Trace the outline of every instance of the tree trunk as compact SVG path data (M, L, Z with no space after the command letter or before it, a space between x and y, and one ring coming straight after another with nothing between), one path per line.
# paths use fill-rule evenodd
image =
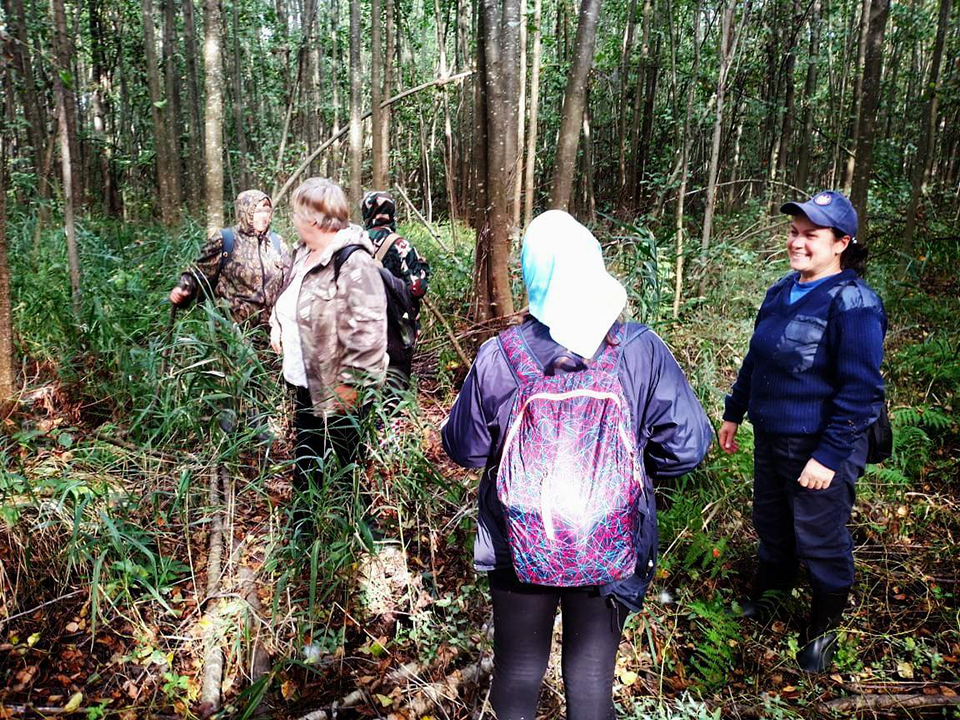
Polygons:
M42 160L47 142L47 124L46 111L38 99L36 80L33 70L23 0L10 0L3 2L3 9L8 21L13 24L13 32L17 41L8 43L14 64L21 78L22 83L20 87L24 115L27 122L27 132L32 151L33 163L39 174L43 164ZM40 191L44 196L44 188L41 184ZM8 88L13 86L8 82Z
M116 199L116 193L111 162L112 152L112 145L106 134L106 100L110 95L111 81L105 67L104 36L102 24L102 0L90 0L88 12L91 44L92 78L91 108L93 116L93 133L97 150L101 183L102 208L105 215L118 214L119 208Z
M865 66L867 48L870 32L870 25L873 15L872 8L873 0L863 0L861 12L857 60L856 67L857 72L853 94L854 105L852 115L851 147L855 152L859 143L859 137L861 130L864 76L868 73ZM845 194L850 195L852 191L853 179L857 158L855 153L846 158L844 163L843 190ZM888 6L890 0L877 0L880 4Z
M567 210L575 177L580 130L582 124L588 78L593 62L601 0L582 0L577 32L575 56L569 73L564 96L561 125L559 131L550 203L551 208Z
M794 76L796 60L797 33L793 32L788 34L786 53L786 65L784 71L784 79L785 91L784 110L781 127L775 179L779 181L772 184L770 197L773 201L770 206L771 214L779 207L782 196L782 183L786 181L786 162L793 135L793 121L795 101L795 89ZM789 27L796 27L803 23L798 0L794 0Z
M682 295L684 271L684 237L685 233L684 220L685 197L688 180L689 157L693 139L691 129L694 100L696 95L695 88L698 81L698 77L701 43L700 18L702 7L702 0L698 0L694 16L694 56L691 72L691 86L688 92L681 140L680 183L678 190L675 220L675 240L676 244L675 281L673 309L673 318L678 319Z
M372 150L373 156L372 183L374 189L385 189L387 185L385 169L385 156L383 152L384 137L381 130L383 110L380 106L382 99L382 86L381 81L383 58L381 38L382 16L381 0L371 0L371 71L370 75L371 97L373 146Z
M526 0L521 0L520 13L519 52L519 74L518 87L519 97L517 101L517 149L513 185L514 190L513 207L513 226L519 227L521 219L521 192L524 184L519 179L524 176L524 155L526 104L527 48L527 5ZM528 158L528 162L532 162L532 158Z
M509 270L509 263L513 230L513 174L517 151L516 114L517 110L520 12L519 0L504 0L499 13L497 0L482 0L483 43L477 47L483 53L486 120L486 178L484 182L487 199L485 218L478 233L477 253L483 263L479 268L476 281L487 284L488 310L477 314L497 317L512 314L513 306ZM478 297L485 293L481 290Z
M7 148L9 142L5 134L0 140L0 410L5 411L5 407L14 397L16 376L15 371L12 316L10 290L10 277L6 237ZM11 72L7 67L7 77Z
M178 220L178 207L179 202L175 156L168 122L164 106L163 85L157 63L152 0L142 0L142 11L144 31L145 62L146 62L156 154L156 161L162 220L165 225L174 226Z
M872 0L863 77L863 95L861 106L858 139L856 151L856 163L854 171L850 199L859 214L860 222L859 234L862 242L868 237L866 230L868 222L868 194L872 168L872 156L882 73L883 47L884 34L890 7L890 0Z
M938 23L932 56L926 94L926 101L920 141L917 150L912 176L911 194L907 210L903 242L901 266L912 253L918 206L925 192L930 179L936 141L936 131L940 83L940 74L945 36L951 8L951 0L940 0Z
M362 147L361 94L361 80L362 74L360 44L360 0L351 0L350 5L350 162L350 198L355 214L362 196Z
M733 26L738 0L725 0L721 24L720 53L720 64L715 93L715 119L713 131L706 197L706 204L701 242L701 249L705 254L710 244L717 192L717 181L719 166L724 105L728 76L736 55L738 45L749 14L749 0L741 15L738 28Z
M247 139L248 131L245 119L245 102L246 94L243 87L242 70L242 56L241 52L238 2L233 2L231 15L232 23L232 57L234 136L238 152L236 166L234 173L241 190L248 189L252 184L247 169L251 162L249 144Z
M198 86L196 28L193 0L182 0L182 7L184 26L184 56L188 110L186 114L188 123L189 150L187 154L187 181L190 204L196 208L201 204L204 190L202 179L204 175L203 134L200 105L200 95Z
M804 90L803 126L801 131L797 170L795 180L796 187L806 192L808 181L810 164L811 140L813 132L814 110L814 100L817 84L817 77L820 46L822 7L821 0L814 0L810 22L810 48Z
M534 0L534 10L530 88L529 129L527 136L527 161L525 167L524 212L524 226L528 225L532 220L535 195L536 153L538 131L541 57L542 52L541 43L542 0Z
M173 167L178 187L177 198L179 203L182 195L179 191L180 179L183 173L181 143L182 113L180 91L181 86L176 56L177 50L177 0L163 0L164 23L162 41L163 74L166 104L165 108L171 145Z
M211 235L224 226L223 205L224 174L223 159L223 97L222 93L223 79L221 51L222 36L220 14L220 0L204 0L204 35L205 143L205 172L206 224L207 234Z
M630 146L630 158L625 175L622 204L624 211L630 215L636 215L640 184L643 178L643 172L652 120L652 116L656 89L657 69L651 61L650 54L650 37L653 18L653 0L644 0L640 63L636 79L632 117L629 129L620 147Z
M67 141L70 150L71 174L74 197L83 199L84 195L84 187L80 146L77 131L78 124L76 95L73 86L61 82L67 131ZM56 61L55 74L65 74L69 77L77 78L72 71L74 52L68 31L66 14L63 0L51 0L55 37L54 45Z
M618 164L621 206L625 206L628 193L627 151L629 144L625 140L629 137L627 108L633 104L630 97L632 62L631 62L635 40L635 32L636 0L630 0L627 10L626 22L621 49L618 80L619 86L617 109L616 135L619 139Z
M65 88L59 73L53 73L54 88L56 99L61 158L61 168L63 199L63 220L66 239L71 291L72 306L74 314L79 321L82 309L80 269L76 239L74 216L74 198L69 125L67 119ZM55 5L60 0L52 0Z
M394 79L395 29L394 24L395 0L383 0L386 4L386 15L385 24L386 44L383 57L383 89L382 98L388 98L392 96L394 83ZM386 106L381 111L381 121L379 130L381 137L380 147L383 178L383 187L390 186L390 172L391 106Z

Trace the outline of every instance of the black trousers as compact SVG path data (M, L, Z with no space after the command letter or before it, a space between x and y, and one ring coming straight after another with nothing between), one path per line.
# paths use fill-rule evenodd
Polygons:
M320 417L313 413L308 388L295 387L295 414L294 421L296 436L294 487L301 492L306 491L312 481L316 487L321 487L324 470L330 470L333 462L336 470L352 463L362 463L365 459L365 447L363 440L364 411L360 410L355 414Z
M498 720L535 720L540 689L549 658L555 614L559 604L562 612L562 674L565 690L568 720L613 720L615 716L612 694L616 657L628 609L611 598L602 598L597 587L559 588L520 583L513 570L494 570L488 574L494 614L494 673L490 699Z
M758 554L762 572L775 572L781 575L775 585L788 586L799 562L806 566L812 587L823 593L843 592L850 588L854 580L853 541L847 527L855 498L856 479L863 473L866 455L866 438L862 439L848 460L838 468L829 487L821 490L804 489L797 481L804 467L819 444L819 436L782 436L755 431L753 522L760 539Z

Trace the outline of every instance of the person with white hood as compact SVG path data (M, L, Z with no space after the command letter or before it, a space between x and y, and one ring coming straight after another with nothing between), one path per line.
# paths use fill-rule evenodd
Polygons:
M626 304L626 290L605 269L600 246L590 231L565 212L553 210L534 218L523 237L522 274L529 298L529 313L522 323L483 344L442 430L443 449L460 466L486 468L480 480L475 569L488 575L494 620L494 673L490 699L499 720L535 719L541 682L548 663L554 618L559 604L563 616L562 669L569 720L614 719L612 692L616 655L627 613L639 610L655 570L657 546L656 510L652 485L659 479L680 476L700 464L714 432L697 398L666 345L648 326L618 320Z

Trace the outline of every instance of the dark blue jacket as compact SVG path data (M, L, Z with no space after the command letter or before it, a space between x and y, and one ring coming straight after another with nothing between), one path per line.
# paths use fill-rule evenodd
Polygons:
M831 277L794 303L789 303L790 291L798 273L789 274L769 289L759 311L749 349L737 379L726 401L724 420L741 423L746 412L757 430L778 435L821 436L812 457L834 471L848 458L866 429L877 419L884 399L884 387L880 372L887 321L880 297L850 269Z
M624 326L618 375L630 406L638 450L644 459L648 477L654 480L681 476L698 465L712 441L713 429L679 366L661 339L645 325L629 324ZM496 494L496 475L512 404L518 388L515 377L496 338L483 344L442 430L443 448L453 460L464 467L485 468L479 487L478 529L474 550L475 567L479 572L512 567L512 563L502 506ZM641 531L645 546L639 554L636 575L603 587L601 593L613 596L632 609L638 610L654 572L656 557L656 519L654 493L647 493L647 524ZM549 367L558 356L569 353L550 338L548 328L530 316L522 326L523 337L542 367Z

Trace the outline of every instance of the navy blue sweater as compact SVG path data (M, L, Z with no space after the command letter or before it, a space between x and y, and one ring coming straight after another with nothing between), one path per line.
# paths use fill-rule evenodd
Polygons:
M726 402L724 420L741 423L746 413L757 430L778 435L820 435L820 442L812 457L834 471L848 458L861 435L877 419L885 395L880 371L887 320L880 297L849 268L831 278L792 304L788 301L797 273L790 274L770 288L759 311L747 356Z

